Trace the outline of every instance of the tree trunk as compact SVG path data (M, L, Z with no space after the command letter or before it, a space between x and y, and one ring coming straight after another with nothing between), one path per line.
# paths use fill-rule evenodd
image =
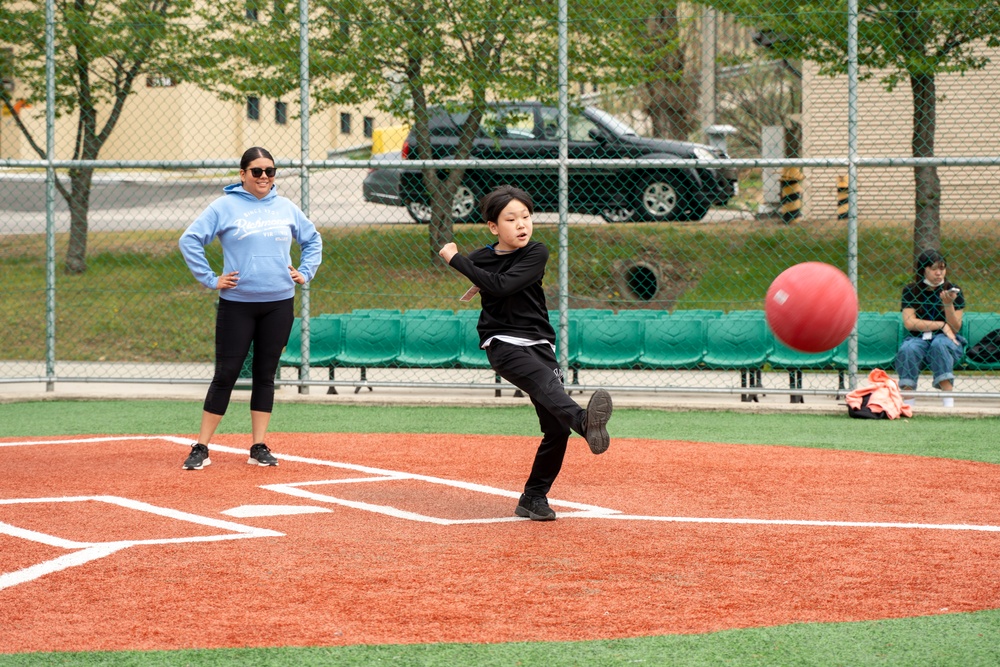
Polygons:
M913 248L914 258L926 249L932 248L936 249L940 248L940 207L941 187L936 166L915 166L914 170L915 190L915 218L913 234ZM935 79L933 74L911 74L910 79L913 98L913 115L912 156L917 158L934 156L934 144L936 128L936 106Z
M70 212L70 227L65 269L67 273L78 274L85 272L87 267L86 260L88 233L88 218L93 169L88 167L79 169L75 168L70 170L70 192L67 200Z
M443 264L438 252L442 246L454 240L453 227L451 212L451 202L454 196L454 188L448 188L450 179L443 180L437 177L436 170L432 169L425 169L423 176L425 185L430 195L432 216L428 227L431 259L433 263Z
M686 140L696 128L694 120L694 104L692 100L697 100L697 88L685 77L677 81L669 79L662 79L645 84L649 98L646 110L650 117L652 134L654 137Z
M429 227L430 256L433 264L437 264L444 265L444 260L439 256L438 252L444 245L454 240L453 229L449 215L447 220L437 215L433 215Z
M452 213L455 195L464 178L466 171L463 167L449 170L445 179L439 178L434 169L423 169L424 184L430 195L432 214L432 218L429 224L429 240L432 262L443 263L438 253L441 246L454 240L453 218ZM479 131L483 110L486 105L485 89L477 88L472 91L472 103L470 112L463 125L457 146L453 154L445 157L458 160L465 160L472 156L474 143Z
M697 87L685 71L686 63L683 48L679 46L655 64L661 77L646 84L648 100L646 110L650 118L653 136L666 138L685 139L696 129L695 109L698 95ZM647 20L647 27L651 40L659 44L674 42L679 39L679 24L676 8L672 7L663 10L659 16Z

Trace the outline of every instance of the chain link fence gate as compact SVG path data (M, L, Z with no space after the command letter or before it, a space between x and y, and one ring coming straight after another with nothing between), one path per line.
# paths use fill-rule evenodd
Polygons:
M265 146L277 159L279 192L297 202L323 232L324 260L316 279L297 298L298 319L283 360L280 383L340 391L392 385L497 389L496 379L475 344L477 301L459 302L466 280L437 260L436 249L451 239L466 253L491 239L476 210L477 199L499 182L520 185L536 198L535 234L552 252L545 283L568 383L639 390L725 393L751 400L759 393L834 394L852 386L873 367L891 369L903 335L899 300L920 249L939 248L967 303L962 333L971 345L1000 326L996 283L999 140L996 134L1000 16L995 3L897 3L807 5L797 0L725 0L701 5L664 2L392 2L156 2L27 0L0 5L0 182L0 270L5 344L0 352L0 382L208 382L212 374L215 294L195 283L176 249L180 232L238 176L238 156L251 145ZM761 318L766 287L784 268L803 261L825 261L846 271L856 283L862 312L856 334L838 349L803 359L778 346ZM957 366L956 392L967 397L1000 397L1000 362L965 358ZM209 255L221 271L221 252L215 243ZM918 388L931 390L926 370Z

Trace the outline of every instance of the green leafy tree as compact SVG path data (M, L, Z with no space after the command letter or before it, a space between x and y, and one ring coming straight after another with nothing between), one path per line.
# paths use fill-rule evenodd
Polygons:
M176 66L175 54L189 51L189 29L186 24L193 4L188 0L55 0L55 116L77 116L71 159L96 160L113 132L141 74L152 72L179 80L181 69ZM0 0L0 45L12 49L12 73L18 83L17 97L30 105L16 104L12 93L5 89L0 93L0 100L30 147L39 157L45 158L45 138L34 136L25 121L24 114L43 112L45 103L45 3L40 0ZM70 214L70 235L65 261L67 273L83 273L86 269L88 226L93 167L70 168L67 183L57 179L56 189L67 202Z
M428 119L433 106L443 105L469 113L453 159L468 159L489 100L554 100L557 94L557 3L534 0L317 0L311 3L310 30L310 76L314 108L370 103L411 123L418 148L429 144ZM232 2L204 13L213 60L202 85L238 100L249 95L277 98L291 90L298 82L298 25L286 19L295 5L278 3L246 12L244 3ZM677 48L675 42L651 43L643 17L657 13L655 3L639 0L628 7L633 18L621 16L621 5L600 0L570 3L570 80L600 85L638 86L656 74L653 64L663 59L663 50ZM429 234L431 257L437 261L437 248L452 240L451 202L464 175L464 169L452 169L441 179L435 169L426 169L423 177L433 205Z
M860 74L865 79L877 77L888 92L907 82L912 93L912 120L911 153L916 158L934 157L937 107L936 77L940 74L964 72L983 68L989 61L983 54L986 49L1000 45L1000 6L996 0L984 2L969 0L883 0L859 3L858 57ZM794 60L801 59L818 63L821 74L841 75L847 72L847 7L845 2L794 0L709 0L712 5L756 27L767 27L766 36L779 56ZM940 209L941 187L936 166L915 166L914 171L915 190L914 253L940 246Z

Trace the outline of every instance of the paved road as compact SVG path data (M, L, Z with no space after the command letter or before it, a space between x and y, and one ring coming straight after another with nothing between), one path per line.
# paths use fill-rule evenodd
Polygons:
M95 176L89 217L90 231L127 231L183 229L214 199L222 194L222 187L236 181L235 177L202 176L185 174L144 174L103 173ZM367 173L367 169L339 169L314 173L310 180L310 217L320 227L398 224L414 224L404 208L367 203L362 200L362 182ZM44 195L44 178L40 175L0 174L0 234L36 234L45 232ZM298 203L300 199L300 180L297 174L278 174L278 191ZM62 197L56 193L56 232L68 232L69 222L68 209ZM703 222L716 222L741 218L748 214L732 211L711 211ZM573 214L570 219L575 224L605 224L599 216ZM557 214L536 215L537 223L557 223Z
M237 181L236 177L180 177L134 176L115 174L95 178L89 215L90 231L109 231L183 229L212 201L222 195L223 186ZM405 209L365 203L361 197L361 184L367 172L361 168L317 173L310 180L310 217L320 226L387 224L413 224ZM41 233L45 231L44 197L44 178L35 175L18 177L6 175L0 177L0 234ZM300 179L295 175L279 176L278 191L298 203L300 199ZM67 231L69 223L68 207L62 197L56 194L57 231Z

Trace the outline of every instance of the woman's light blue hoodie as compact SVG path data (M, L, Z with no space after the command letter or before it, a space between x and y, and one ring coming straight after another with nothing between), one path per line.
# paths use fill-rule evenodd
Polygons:
M258 199L238 183L224 187L225 195L216 200L188 227L179 240L180 250L194 277L202 284L211 289L217 288L219 275L214 272L208 262L204 250L217 236L223 249L224 261L223 274L238 270L237 287L223 290L219 296L227 300L245 302L266 302L293 298L295 285L289 273L291 243L293 239L301 246L300 265L297 269L308 282L313 278L321 262L322 240L314 225L292 201L277 195L276 186L262 199Z

